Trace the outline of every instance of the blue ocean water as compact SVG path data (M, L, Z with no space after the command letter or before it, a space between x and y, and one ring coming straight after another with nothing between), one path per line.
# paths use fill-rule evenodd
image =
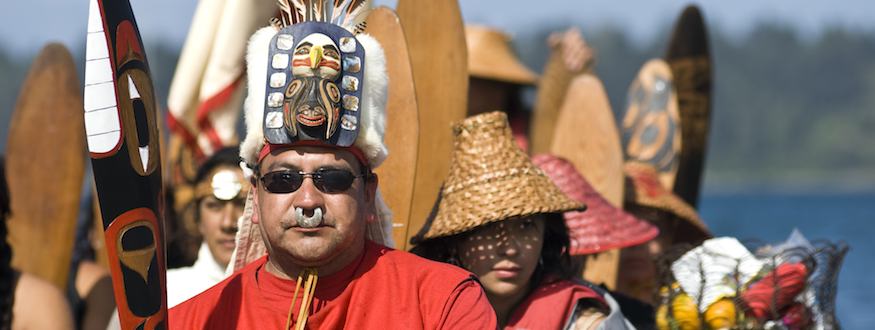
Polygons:
M700 213L716 236L733 236L743 241L753 239L768 242L777 242L785 240L794 228L798 228L809 240L845 241L850 247L839 276L836 311L842 327L850 330L875 328L875 269L875 191L859 193L785 193L763 192L727 193L707 193L702 196L700 204Z

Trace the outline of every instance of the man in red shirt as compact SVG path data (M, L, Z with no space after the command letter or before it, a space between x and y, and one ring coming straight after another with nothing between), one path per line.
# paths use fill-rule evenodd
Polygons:
M245 106L248 133L241 147L241 156L252 171L251 216L242 220L258 228L267 255L246 264L221 283L169 310L168 325L177 329L344 329L495 329L496 317L475 277L464 270L380 245L390 236L383 231L389 213L378 192L378 180L372 169L386 159L387 151L383 142L387 83L384 53L374 38L357 33L365 9L360 1L343 2L349 7L299 5L291 0L281 7L281 18L252 35L247 53L248 95Z

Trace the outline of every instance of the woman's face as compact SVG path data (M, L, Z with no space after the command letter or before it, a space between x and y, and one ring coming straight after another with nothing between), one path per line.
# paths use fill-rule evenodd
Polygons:
M676 226L676 222L659 210L643 207L629 207L626 211L640 218L646 220L659 228L660 234L655 239L640 245L622 249L618 274L617 291L647 303L651 304L658 285L658 279L657 258L672 246L673 236Z
M538 265L542 249L545 229L544 216L537 215L503 221L487 225L473 231L464 237L458 245L457 250L462 266L478 276L490 299L499 298L515 297L526 292L532 275Z

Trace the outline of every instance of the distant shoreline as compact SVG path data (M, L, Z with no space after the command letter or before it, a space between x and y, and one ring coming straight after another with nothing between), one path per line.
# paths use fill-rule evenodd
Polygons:
M717 195L743 193L794 194L864 194L868 193L875 194L875 172L868 170L827 171L817 170L795 170L790 169L770 174L769 171L755 170L745 172L741 171L711 172L706 171L703 184L703 194L710 195Z

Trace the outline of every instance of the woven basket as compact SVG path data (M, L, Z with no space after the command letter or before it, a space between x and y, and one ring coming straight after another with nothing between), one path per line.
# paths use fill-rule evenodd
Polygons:
M809 241L798 233L794 233L787 241L760 247L754 255L746 250L757 245L749 243L743 245L733 238L724 237L707 241L700 246L688 251L676 261L671 257L680 251L673 247L659 259L661 277L657 321L666 325L701 320L705 322L709 329L718 328L715 323L727 328L744 330L765 329L841 329L835 314L835 297L839 272L848 248L847 243L819 240ZM684 296L690 306L679 312L678 297ZM740 247L734 249L725 242L731 242Z
M502 112L491 112L468 118L454 125L454 149L448 177L441 192L441 197L433 222L423 238L427 239L448 236L468 231L482 225L517 217L546 213L556 213L585 209L585 205L570 199L561 192L540 169L533 164L525 153L514 144L506 115Z
M593 254L617 248L622 248L642 244L656 237L659 232L656 227L645 221L637 218L613 206L592 187L570 162L560 157L548 154L541 154L532 158L533 163L540 167L560 189L564 193L568 196L587 205L587 210L583 212L572 211L564 213L565 222L568 228L571 241L571 255L577 255Z

